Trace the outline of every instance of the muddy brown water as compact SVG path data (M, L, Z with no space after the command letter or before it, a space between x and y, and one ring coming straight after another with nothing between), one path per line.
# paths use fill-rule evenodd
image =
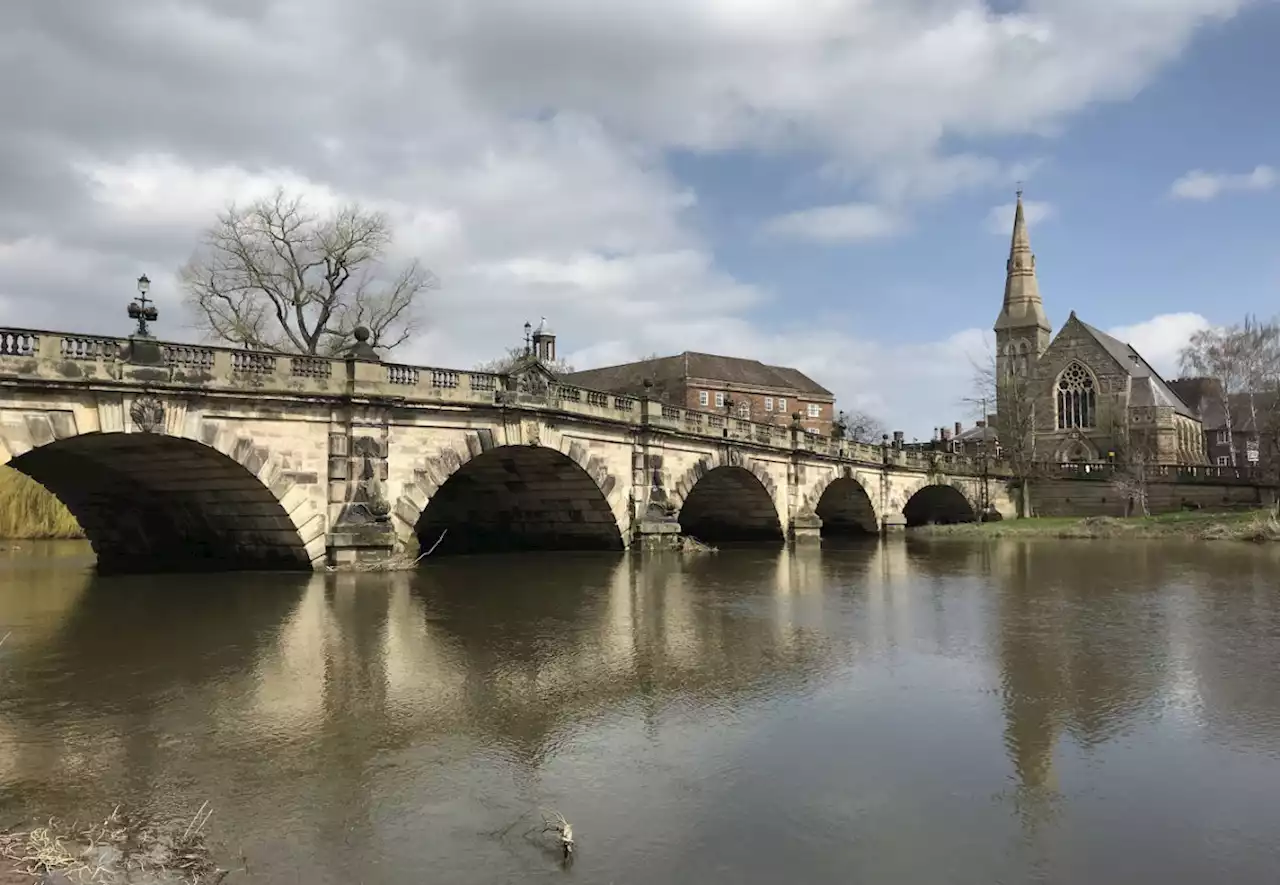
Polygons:
M82 545L21 543L0 557L0 711L0 826L43 816L103 816L118 802L188 818L205 799L216 809L208 831L234 881L351 885L355 883L510 883L569 879L594 883L1137 883L1274 883L1280 875L1280 550L1228 543L915 540L784 551L742 548L699 557L551 554L441 558L414 575L95 577ZM580 850L571 869L525 837L538 807L557 808L573 823Z

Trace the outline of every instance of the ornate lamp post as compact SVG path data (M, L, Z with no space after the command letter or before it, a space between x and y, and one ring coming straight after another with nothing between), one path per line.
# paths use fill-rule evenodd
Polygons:
M531 338L532 327L530 322L526 322L524 325L525 339L525 355L526 357L530 355L532 351Z
M133 337L146 338L152 338L146 323L158 321L158 312L154 304L146 297L151 283L144 273L137 281L137 287L139 294L139 298L128 305L128 316L139 324Z

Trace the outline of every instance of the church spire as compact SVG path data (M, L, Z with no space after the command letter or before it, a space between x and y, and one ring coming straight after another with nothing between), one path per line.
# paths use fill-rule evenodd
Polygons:
M1044 311L1035 270L1035 257L1031 250L1021 190L1018 190L1009 256L1006 267L1006 281L1002 309L995 325L995 331L1010 331L1018 329L1051 331Z

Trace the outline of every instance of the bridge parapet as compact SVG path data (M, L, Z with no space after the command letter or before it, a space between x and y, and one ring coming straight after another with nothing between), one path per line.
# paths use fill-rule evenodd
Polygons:
M911 451L808 434L790 426L756 422L620 394L585 389L519 373L511 375L343 358L255 351L211 345L146 340L159 350L159 360L137 365L128 358L135 339L27 329L0 328L0 377L51 383L102 383L203 390L226 393L386 399L406 404L492 406L501 402L535 410L550 410L588 419L819 456L869 465L977 476L985 471L979 460L945 453ZM1002 465L992 461L985 466L989 475L1002 474Z

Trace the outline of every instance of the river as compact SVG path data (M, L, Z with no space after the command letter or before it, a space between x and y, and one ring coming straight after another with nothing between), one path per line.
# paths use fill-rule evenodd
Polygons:
M558 554L436 558L417 574L94 577L82 545L20 543L0 560L0 706L0 828L35 818L104 816L118 802L189 818L206 799L215 811L208 829L224 866L240 870L226 883L520 883L569 877L585 883L1090 883L1274 883L1280 856L1280 550L1226 543L1015 541L983 544L916 540L794 550L742 549L691 557ZM580 851L570 869L525 835L539 807L557 808L573 823Z

